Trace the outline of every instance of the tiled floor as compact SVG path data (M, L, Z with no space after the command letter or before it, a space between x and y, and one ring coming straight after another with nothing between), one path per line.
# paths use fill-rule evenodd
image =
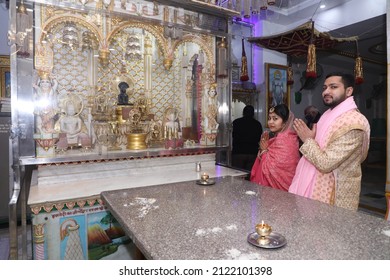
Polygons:
M365 211L384 218L386 211L385 185L386 183L386 172L385 163L383 163L374 165L364 166L363 169L362 186L360 198L360 205L359 209L362 211Z
M386 172L384 164L372 167L365 166L363 170L362 186L360 202L359 211L363 211L376 216L380 218L384 218L386 210L385 190ZM4 260L8 259L9 253L9 235L8 228L0 228L0 260ZM28 232L27 237L29 245L27 249L27 259L32 259L31 236L31 225L27 225ZM22 259L22 254L21 245L19 245L19 258ZM19 244L21 244L21 237L19 237Z

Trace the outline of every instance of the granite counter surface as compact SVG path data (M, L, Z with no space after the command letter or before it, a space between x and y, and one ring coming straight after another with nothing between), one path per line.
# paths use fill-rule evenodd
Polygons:
M103 191L107 191L156 185L200 179L201 174L204 172L208 173L211 178L215 177L230 176L246 176L246 172L218 165L215 164L215 154L200 155L165 158L156 158L144 160L117 161L111 162L75 164L60 166L40 166L36 173L34 171L28 201L28 205L42 205L48 202L67 201L99 195ZM201 172L196 172L195 167L195 162L201 162L202 166Z
M271 259L326 259L330 260L335 259L390 259L390 224L384 220L364 213L347 210L278 190L257 185L243 179L230 177L216 178L216 184L211 186L201 186L191 181L145 187L102 192L102 198L112 213L122 225L128 235L148 259ZM272 226L274 232L282 234L287 240L287 245L277 249L265 249L254 246L247 242L247 235L255 231L255 225L263 221Z

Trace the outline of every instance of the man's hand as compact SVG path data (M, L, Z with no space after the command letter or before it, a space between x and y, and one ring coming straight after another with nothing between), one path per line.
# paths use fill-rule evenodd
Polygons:
M309 129L303 120L299 119L295 119L293 125L293 127L301 141L304 142L308 139L314 139L316 134L316 124L313 124L313 126L312 130Z

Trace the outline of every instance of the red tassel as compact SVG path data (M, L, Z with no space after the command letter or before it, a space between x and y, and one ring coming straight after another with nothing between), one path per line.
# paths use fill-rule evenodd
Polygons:
M357 77L355 80L355 84L358 85L363 83L364 81L365 80L361 77Z
M306 72L306 78L316 78L317 76L315 72Z

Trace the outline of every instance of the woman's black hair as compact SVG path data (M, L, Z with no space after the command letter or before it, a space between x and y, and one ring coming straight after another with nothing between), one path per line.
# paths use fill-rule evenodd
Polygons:
M283 123L287 122L287 121L289 117L289 110L287 106L288 105L283 104L279 104L274 107L273 106L275 114L282 118L283 122Z

